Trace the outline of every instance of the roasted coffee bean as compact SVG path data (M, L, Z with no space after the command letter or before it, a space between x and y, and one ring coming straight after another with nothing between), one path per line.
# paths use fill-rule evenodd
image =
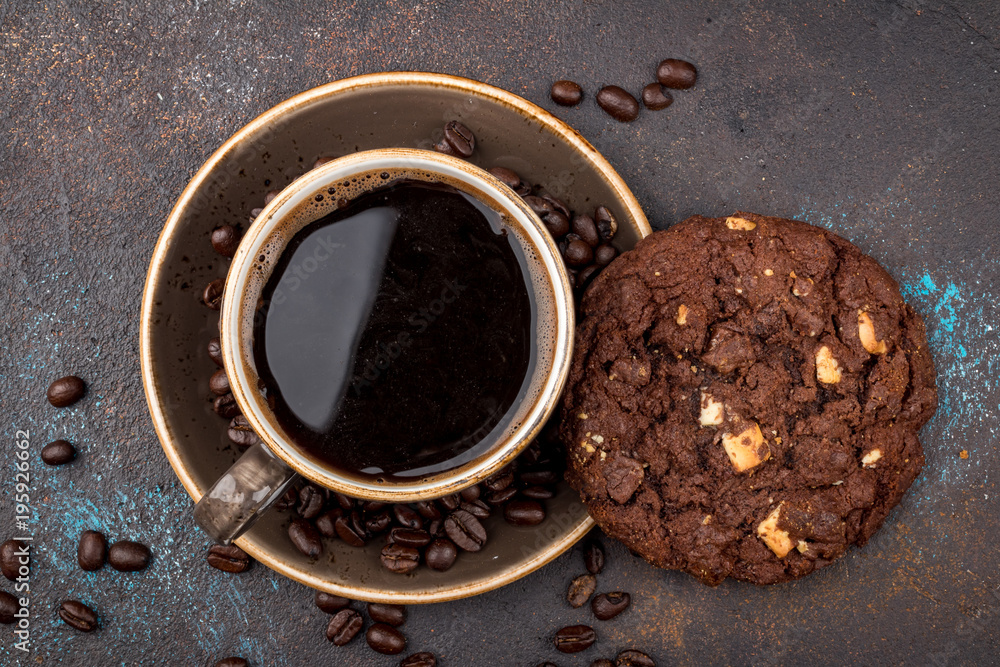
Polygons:
M67 624L79 631L84 632L90 632L97 628L98 624L97 616L91 608L81 602L74 600L66 600L61 605L59 611L59 617Z
M443 533L443 528L444 522L443 518L441 519L435 519L429 523L427 531L434 537L440 537Z
M572 608L579 608L586 604L596 589L596 577L591 574L584 574L573 579L569 586L566 598Z
M552 84L550 91L550 95L553 101L562 106L574 106L580 103L583 97L583 91L580 85L570 80L560 80Z
M289 488L283 495L282 497L277 500L273 506L275 510L284 512L294 507L298 500L297 491L293 488Z
M636 650L624 650L617 655L615 662L616 667L656 667L655 662L646 654Z
M151 553L148 547L138 542L127 540L122 540L111 545L108 551L107 562L115 569L122 572L132 572L144 570L148 566L151 559Z
M532 195L528 195L523 197L524 202L541 218L555 211L555 208L552 203L538 196Z
M671 93L663 88L659 83L650 83L643 88L641 97L644 105L651 110L661 110L671 105L673 101L673 97Z
M522 482L528 485L551 485L559 482L559 476L554 470L546 468L541 468L537 469L525 470L518 474Z
M471 130L460 122L453 120L446 124L444 130L444 140L459 157L467 158L471 156L475 148L475 138Z
M298 503L296 509L297 513L304 519L314 519L319 515L323 507L325 500L324 496L321 490L313 485L309 484L300 489Z
M326 631L326 635L327 639L337 646L343 646L350 642L359 632L362 628L364 624L363 619L359 612L352 609L342 609L333 615L328 624Z
M374 535L384 532L392 523L392 517L387 509L383 511L365 519L365 527L368 533Z
M480 499L481 491L481 487L477 484L464 489L459 493L463 501L470 502Z
M578 272L576 276L574 285L577 289L582 290L586 288L593 279L600 271L602 267L595 264L591 264Z
M265 205L268 204L275 199L280 192L273 190L272 191L268 191L265 195L264 201Z
M548 194L543 194L542 198L552 204L553 208L564 215L568 219L572 217L572 213L566 204L558 198Z
M217 366L222 367L224 363L222 353L221 342L219 337L213 337L208 343L207 348L209 356Z
M630 595L625 592L612 592L598 595L592 601L591 605L594 616L601 620L608 620L618 615L627 609L630 604Z
M697 78L697 71L694 65L689 62L677 59L670 58L662 61L658 66L656 75L659 83L668 88L679 89L688 89L695 85Z
M399 527L391 529L389 536L389 541L394 544L398 544L402 546L417 548L418 549L427 546L432 540L430 533L424 530Z
M405 622L407 615L406 608L402 605L375 603L369 603L367 606L368 614L372 620L378 623L383 623L397 627L401 625Z
M512 189L516 191L521 184L520 176L512 170L502 167L491 167L488 171L499 180Z
M596 634L592 627L584 625L574 625L565 627L559 630L554 637L554 642L556 649L564 653L576 653L584 650L593 645L596 640Z
M558 667L555 663L547 662L543 662L545 663L541 663L535 667Z
M311 169L315 169L333 161L336 157L326 156L319 156L314 162Z
M609 244L603 244L595 248L594 255L595 264L602 267L611 263L617 255L617 249L613 246Z
M359 531L354 525L350 515L340 516L335 522L334 528L337 535L347 544L354 547L361 547L365 546L366 542L363 530Z
M257 208L251 209L249 218L249 222L253 223L256 219L262 213L263 209L259 207Z
M571 226L572 232L576 234L591 247L597 247L600 243L600 238L593 218L587 215L580 214L573 217Z
M17 618L16 615L20 608L19 600L13 595L5 591L0 593L0 624L10 625L14 623Z
M361 504L362 511L367 514L372 514L383 511L388 507L388 503L377 501L366 501Z
M425 559L429 568L439 571L446 571L453 565L457 557L457 548L450 540L443 538L437 538L428 547L425 552Z
M239 244L240 236L236 228L230 225L223 225L213 230L211 234L211 243L215 251L221 255L227 257L232 258L235 254Z
M448 536L454 544L465 551L474 552L480 551L487 540L487 534L485 529L477 518L465 510L459 509L448 516L445 522L445 530Z
M558 239L562 237L570 231L570 221L565 215L558 211L553 211L545 215L541 220L553 238Z
M634 96L618 86L611 85L601 88L596 97L597 103L606 113L619 122L628 122L633 121L639 116L639 105Z
M583 267L593 262L594 256L592 247L581 239L575 238L568 243L563 254L566 263L573 267Z
M443 513L434 502L428 501L419 501L413 504L413 507L422 518L429 520L433 520L443 518Z
M423 521L417 512L405 504L397 504L393 506L393 513L397 522L401 525L408 528L417 529L422 528Z
M213 410L221 417L227 419L231 419L240 414L239 408L232 394L215 397L213 404Z
M227 433L229 440L235 445L240 448L245 449L254 445L260 442L259 438L244 415L237 415L230 422Z
M332 497L343 510L352 510L355 505L355 500L339 492L333 492Z
M72 444L65 440L60 439L49 443L41 450L41 458L44 463L51 466L63 465L72 461L76 458L77 451Z
M449 512L458 508L461 502L461 496L456 493L442 497L437 500L441 507Z
M594 219L602 242L607 243L611 241L617 232L618 228L618 224L616 218L608 208L602 205L595 209Z
M483 486L489 491L497 491L505 489L512 485L515 480L513 469L508 466L490 476L484 481Z
M586 569L592 574L596 575L602 572L605 562L605 553L600 543L594 540L590 540L585 544L583 557Z
M323 553L323 547L321 538L318 532L312 523L304 519L298 518L292 520L288 528L288 534L291 541L296 548L305 556L309 558L317 558Z
M590 667L615 667L614 662L610 660L606 659L599 659L594 661L590 665Z
M512 500L504 508L504 518L510 524L516 526L534 526L543 522L546 516L545 508L540 502L533 500Z
M343 514L343 510L337 507L320 514L314 521L315 526L321 535L325 537L337 537L335 523Z
M420 561L420 553L416 548L395 544L387 544L381 551L380 559L383 566L387 569L398 574L405 574L411 572L416 569Z
M427 652L421 652L412 655L405 658L399 663L399 667L436 667L437 663L435 656L431 653Z
M103 567L106 560L108 547L106 538L102 533L92 530L86 530L81 534L78 546L78 563L81 568L86 571L96 571Z
M230 393L230 384L228 380L228 377L224 369L219 369L213 373L209 380L209 388L212 393L218 396L221 396Z
M66 407L76 402L82 398L86 391L86 386L82 379L76 376L70 375L58 379L52 382L47 391L47 396L49 403L55 407Z
M521 495L526 498L534 500L545 500L554 497L555 491L549 487L536 485L527 487L521 490Z
M351 602L350 599L340 596L331 594L321 591L317 591L315 595L315 605L324 612L329 614L333 614L349 606Z
M405 650L406 644L405 638L400 631L389 625L382 623L375 623L367 630L366 639L369 646L374 650L379 653L390 655L395 655L400 653Z
M220 278L209 283L205 288L202 295L202 299L204 304L211 309L217 311L221 309L222 302L225 283L224 279Z
M239 573L245 571L250 565L250 557L246 552L236 545L216 545L211 546L207 554L207 561L209 565L216 569L230 573Z
M220 660L215 663L214 667L248 667L249 664L247 660L241 657L228 657Z
M496 507L502 505L514 497L517 493L517 488L513 485L498 491L492 491L487 493L485 500L488 504Z
M464 502L460 505L461 509L467 511L478 519L485 519L489 517L491 513L490 507L483 500L477 500L470 502Z

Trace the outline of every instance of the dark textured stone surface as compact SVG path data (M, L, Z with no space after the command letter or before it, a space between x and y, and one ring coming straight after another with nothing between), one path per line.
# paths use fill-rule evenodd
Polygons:
M192 526L191 503L161 453L146 412L138 368L138 314L147 261L166 215L189 177L221 142L251 118L294 93L343 76L388 69L422 69L471 76L511 90L554 111L579 129L619 170L659 228L696 213L716 217L740 209L800 219L833 229L884 264L925 319L938 370L941 408L922 434L928 462L910 493L872 542L807 580L767 589L731 582L710 590L683 574L656 571L612 545L597 590L633 590L631 612L602 626L599 641L578 663L638 647L665 664L986 664L1000 648L1000 600L996 442L1000 433L1000 339L998 333L1000 133L997 122L1000 8L994 3L820 3L501 3L360 3L352 6L155 3L143 6L53 3L0 8L0 286L4 307L0 402L5 424L0 539L14 536L12 447L18 430L29 430L32 454L32 652L20 664L204 664L237 653L255 665L392 664L359 642L338 649L324 639L327 617L310 602L313 593L259 566L234 577L205 566L206 538ZM545 569L500 591L469 600L411 610L405 629L413 651L432 650L444 665L559 661L550 638L558 627L592 622L588 608L571 610L562 599L566 582L582 570L580 546ZM664 57L687 58L699 67L699 83L662 112L642 111L635 123L619 124L597 108L592 94L611 83L638 94ZM150 545L155 559L144 573L81 572L75 563L76 540L85 528ZM99 613L102 628L86 636L64 627L54 610L66 598L80 599ZM79 403L58 411L44 400L49 382L71 372L87 379L88 393ZM37 454L45 443L60 437L73 441L82 454L71 467L46 468ZM585 101L574 109L559 108L547 96L551 82L570 75L585 87ZM11 654L13 637L5 634L4 655Z

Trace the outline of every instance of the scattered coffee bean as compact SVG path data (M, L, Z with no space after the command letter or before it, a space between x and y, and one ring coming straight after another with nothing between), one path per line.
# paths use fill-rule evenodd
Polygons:
M663 88L660 83L650 83L643 88L641 97L644 105L651 110L661 110L671 105L673 101L673 97L671 93Z
M597 265L601 267L608 265L614 260L617 255L617 249L613 246L609 244L601 244L594 250L594 260Z
M215 397L213 404L213 410L221 417L227 419L232 419L239 414L239 408L232 394L224 394L226 395Z
M399 663L399 667L436 667L437 663L435 656L431 653L427 652L421 652L412 655L404 659Z
M405 638L400 631L389 625L382 623L374 623L368 630L366 634L366 639L369 646L377 652L389 655L395 655L400 653L406 648L406 642Z
M337 535L346 543L351 546L359 548L365 546L366 542L363 529L360 531L355 527L350 515L342 516L333 524Z
M571 226L572 232L576 234L591 247L597 247L600 243L600 239L595 222L590 216L584 214L580 214L573 217Z
M554 238L558 239L566 234L570 231L571 225L569 220L565 215L558 211L552 211L542 216L542 221L546 228Z
M596 640L596 634L592 627L584 625L575 625L562 628L556 634L553 641L555 645L556 649L564 653L576 653L584 650L593 645Z
M697 72L695 66L689 62L677 59L670 58L662 61L658 66L656 75L659 83L668 88L679 89L688 89L695 85L697 77Z
M572 608L579 608L586 604L596 589L596 578L592 573L579 576L572 580L569 586L566 598Z
M521 492L521 495L526 498L536 500L544 500L552 498L555 496L555 491L549 487L537 485L524 488Z
M594 277L600 272L601 268L598 264L593 264L586 267L577 273L574 287L575 286L578 290L582 290L586 288Z
M209 283L205 288L202 295L202 299L204 304L211 309L217 311L221 309L223 295L225 283L224 279L220 278Z
M479 520L467 511L459 509L448 516L444 525L446 533L451 540L457 546L465 551L474 552L480 551L487 540L487 533Z
M453 565L457 557L457 547L449 540L444 538L440 538L433 541L428 547L425 553L425 559L429 568L439 571L446 571Z
M517 489L514 485L501 490L488 492L485 498L485 502L490 505L496 506L500 506L510 500L517 495Z
M460 492L461 499L467 502L472 502L478 500L481 495L481 487L478 485L474 485L470 487L467 487Z
M566 204L558 198L548 194L543 194L542 198L547 201L553 206L555 210L561 213L568 218L572 217L572 213Z
M404 623L407 615L406 608L402 605L375 603L368 603L367 608L368 614L372 620L378 623L383 623L397 627Z
M326 638L336 646L343 646L350 642L359 632L362 628L364 624L363 619L359 612L352 609L345 608L335 613L329 622L326 631Z
M219 337L214 337L209 342L207 348L209 356L217 366L222 367L224 363L222 353L221 342Z
M230 392L230 385L225 369L219 369L213 373L209 380L209 388L212 393L218 396L224 395Z
M29 572L30 546L25 542L13 539L9 539L0 545L0 570L7 579L14 581L22 574L22 567L25 577Z
M553 101L562 106L574 106L580 103L583 97L583 91L581 86L573 81L565 80L560 80L552 84L550 94Z
M592 574L596 575L602 572L605 562L605 553L601 544L595 540L588 540L584 547L584 561L586 569Z
M639 105L635 97L620 87L612 85L601 88L597 95L596 99L599 106L614 119L620 122L632 122L639 116Z
M91 608L81 602L74 600L66 600L61 605L58 613L60 618L67 624L79 631L84 632L90 632L97 628L98 622L97 616Z
M126 540L113 543L108 551L107 562L115 569L122 572L132 572L144 570L149 564L151 557L151 552L146 546L138 542Z
M533 500L514 500L507 503L504 509L504 517L506 521L512 525L519 526L534 526L538 525L544 521L546 514L544 507L540 502Z
M282 497L277 500L273 506L275 510L283 512L287 511L297 504L298 496L296 490L293 488L289 488L283 495Z
M227 433L229 439L233 444L242 449L248 448L260 442L259 438L244 415L241 414L234 417L230 422Z
M207 561L209 565L216 569L230 573L239 573L245 571L250 565L250 557L246 552L236 545L212 545L207 554Z
M443 518L443 513L433 501L419 501L413 504L413 507L418 514L425 519L432 520Z
M428 545L432 539L431 534L424 530L420 530L399 527L391 529L389 539L392 543L407 547L418 548L422 548Z
M329 614L333 614L349 606L351 602L351 599L321 591L317 591L315 595L315 605L324 612Z
M82 379L76 376L69 375L58 379L51 383L47 391L47 396L49 403L55 407L66 407L78 401L86 393L86 386Z
M314 519L319 515L323 507L325 500L323 493L319 488L310 484L303 487L299 492L299 498L296 510L299 515L305 519Z
M617 220L608 208L602 205L595 209L594 219L602 242L607 243L611 241L617 232L618 228Z
M280 191L271 190L273 191L268 191L265 195L264 202L266 206L268 204L276 198Z
M516 192L521 184L520 176L512 170L502 167L491 167L488 171L499 180Z
M336 158L328 156L321 156L316 159L312 165L312 169L315 169L328 163L333 161Z
M49 443L41 450L41 458L44 463L51 466L64 465L76 459L77 451L72 444L65 440L60 439Z
M401 525L408 528L417 529L422 528L423 522L419 514L407 505L403 504L397 504L393 506L393 512L397 522Z
M559 477L553 469L542 468L544 469L526 470L521 472L520 477L521 481L530 485L551 485L559 482Z
M485 519L489 517L491 513L489 505L481 500L476 500L471 502L464 502L460 505L461 509L467 511L478 519Z
M383 532L392 524L392 518L388 510L384 510L376 514L365 519L365 528L369 534L378 534Z
M248 662L246 659L239 657L227 657L216 662L214 667L248 667Z
M235 255L240 240L240 236L236 228L230 225L223 225L213 230L211 234L211 243L216 252L223 256L231 258Z
M591 605L594 616L601 620L609 620L615 617L627 609L630 605L630 595L625 592L612 592L598 595L592 601Z
M438 499L437 502L446 510L450 512L458 508L461 502L461 497L458 493L453 493Z
M323 552L323 547L321 538L314 525L305 519L297 518L292 520L288 528L288 534L291 541L296 548L305 556L311 559L319 557Z
M5 591L0 592L0 624L10 625L14 623L17 618L15 614L19 611L21 607L17 598L13 595Z
M403 546L398 544L388 544L382 548L380 558L384 567L392 572L399 574L406 574L411 572L416 569L420 561L420 553L416 548Z
M589 264L594 260L593 248L580 238L576 237L569 241L563 254L566 263L573 267L581 267Z
M81 568L86 571L96 571L103 567L106 560L108 547L106 538L102 533L92 530L86 530L81 535L78 545L78 563Z
M606 659L599 659L594 661L590 665L590 667L615 667L614 662L610 660Z
M656 667L654 661L646 654L636 650L624 650L617 655L615 662L616 667Z
M343 510L348 511L353 509L355 505L354 499L338 492L333 492L333 497L336 502Z
M446 124L444 130L444 138L435 148L441 152L459 157L466 158L471 156L475 148L475 138L471 130L458 121L453 120Z

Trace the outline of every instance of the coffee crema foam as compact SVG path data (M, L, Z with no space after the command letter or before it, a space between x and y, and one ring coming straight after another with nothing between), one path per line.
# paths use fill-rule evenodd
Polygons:
M268 238L257 252L247 276L244 301L240 306L239 318L243 355L240 360L251 386L260 387L261 383L253 355L253 334L256 318L264 315L261 296L283 252L295 235L308 225L345 206L362 195L409 180L450 186L468 195L497 213L503 229L515 239L525 258L524 270L529 279L536 310L533 324L537 355L532 376L523 401L496 442L509 440L525 425L531 428L542 424L525 424L542 397L557 356L558 311L555 295L563 289L547 271L540 251L520 222L492 197L465 181L425 170L396 167L366 171L324 187L296 205L270 233ZM257 403L258 411L276 433L282 434L282 440L299 454L314 459L299 447L294 446L274 418L262 393L254 392L249 398ZM449 476L478 464L495 453L495 447L458 468L422 478L426 483L441 475ZM371 484L371 478L357 477L357 481ZM554 265L557 271L561 265L556 255ZM343 471L337 471L342 476L353 477ZM538 234L546 234L545 229L539 228ZM256 308L247 308L248 303L256 304Z

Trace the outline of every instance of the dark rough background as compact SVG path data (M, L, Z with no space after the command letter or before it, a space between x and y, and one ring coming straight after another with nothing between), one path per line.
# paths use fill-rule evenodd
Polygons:
M350 4L217 2L75 3L51 2L0 5L0 305L3 309L0 403L3 425L0 537L13 535L14 433L28 429L33 453L32 533L36 546L31 595L31 653L16 654L10 629L3 627L0 664L127 665L201 665L229 654L243 654L255 665L391 665L397 661L372 654L360 641L338 650L323 639L324 616L311 605L311 592L258 566L238 577L209 570L202 561L207 540L192 527L190 500L175 480L152 430L141 389L137 348L139 307L146 266L162 223L188 178L222 141L251 118L292 94L340 77L381 70L422 69L468 76L506 88L551 109L546 90L555 78L575 77L590 95L581 108L557 112L593 142L621 172L658 228L693 214L723 215L738 208L800 219L834 229L885 264L926 319L940 375L941 408L923 433L928 465L908 497L871 544L807 580L766 589L730 582L711 590L681 574L656 571L614 547L598 588L632 590L636 603L627 615L598 626L599 644L581 655L560 657L548 641L555 628L591 617L561 601L567 582L582 570L578 549L507 589L460 602L411 609L406 629L412 650L434 650L443 664L582 665L625 647L645 648L663 664L995 664L1000 647L1000 504L998 498L1000 251L1000 111L1000 3L897 2L564 2L355 2ZM667 109L622 126L592 104L597 86L615 82L637 93L665 56L687 57L700 67L699 84ZM156 560L144 574L84 573L75 567L75 537L87 526L150 543ZM54 609L65 595L91 602L104 619L101 631L83 636L57 621ZM89 397L71 409L56 411L43 400L48 381L71 371L90 381ZM82 450L78 462L61 469L44 468L36 453L57 436L69 438Z

